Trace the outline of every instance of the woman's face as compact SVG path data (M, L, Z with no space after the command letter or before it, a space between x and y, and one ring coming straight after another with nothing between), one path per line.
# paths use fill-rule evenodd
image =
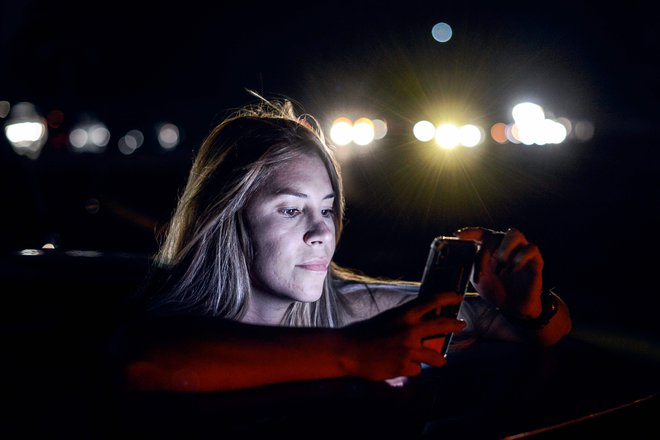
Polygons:
M308 155L302 155L285 164L275 171L267 185L252 198L246 209L247 219L255 253L252 268L252 294L246 320L262 322L272 321L277 322L292 301L312 302L319 299L330 262L335 250L335 215L333 207L335 195L326 168L319 157Z

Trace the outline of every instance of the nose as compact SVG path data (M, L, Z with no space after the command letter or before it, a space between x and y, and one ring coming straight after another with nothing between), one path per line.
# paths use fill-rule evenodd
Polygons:
M306 244L311 245L321 244L335 241L334 240L334 228L327 224L328 219L320 218L311 220L306 232L304 235L304 240Z

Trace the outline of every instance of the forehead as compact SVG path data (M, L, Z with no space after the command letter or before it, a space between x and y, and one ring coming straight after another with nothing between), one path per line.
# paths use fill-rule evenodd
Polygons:
M317 155L299 155L281 164L274 169L266 188L272 191L276 191L282 188L304 186L323 187L331 189L332 187L329 175L325 165Z

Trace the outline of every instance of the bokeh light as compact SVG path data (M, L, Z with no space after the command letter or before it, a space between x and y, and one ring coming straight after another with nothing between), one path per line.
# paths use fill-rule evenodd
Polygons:
M349 144L352 140L353 134L353 126L352 122L349 118L345 117L339 117L333 121L330 132L330 137L333 142L337 145L345 145Z
M431 121L423 120L416 123L413 127L413 134L418 141L427 142L431 140L435 137L436 130L435 127Z
M434 25L431 32L433 37L437 42L444 43L448 42L452 37L453 31L450 25L444 22L439 22Z
M13 106L10 111L8 120L5 124L5 135L14 150L17 154L26 156L31 159L36 160L39 156L44 145L48 137L48 130L46 120L38 113L34 104L27 102L20 102Z

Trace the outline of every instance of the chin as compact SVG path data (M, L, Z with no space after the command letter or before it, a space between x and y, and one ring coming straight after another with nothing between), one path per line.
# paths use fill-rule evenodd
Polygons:
M299 292L297 296L297 300L301 302L307 302L309 303L318 301L322 295L324 283L319 283L321 284L307 286L303 291Z

